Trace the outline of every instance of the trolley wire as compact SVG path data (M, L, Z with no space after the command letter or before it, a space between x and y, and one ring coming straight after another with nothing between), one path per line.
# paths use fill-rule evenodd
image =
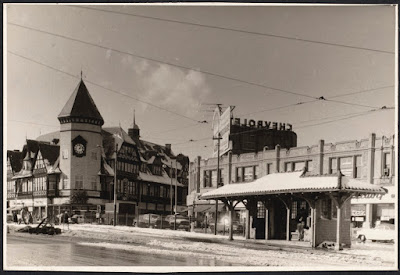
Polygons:
M271 37L276 38L295 41L324 45L355 49L366 51L370 51L375 52L389 54L395 54L394 51L381 50L372 48L353 46L344 44L327 42L288 36L252 31L231 28L212 25L203 24L184 21L162 18L153 16L149 16L131 13L116 11L107 10L90 7L84 6L79 6L73 5L69 7L84 9L106 13L111 13L121 15L148 19L157 21L174 23L212 29L218 29L218 30L234 32L259 36Z
M244 80L237 78L227 76L203 70L197 69L182 65L175 64L170 62L163 61L158 59L148 57L116 49L91 42L86 41L64 35L58 34L43 30L31 27L26 26L11 22L8 22L8 24L14 26L45 34L77 42L106 50L112 50L120 54L129 55L138 58L158 63L180 68L182 69L195 71L204 74L225 79L242 83L254 86L269 89L275 91L293 95L301 96L314 99L325 99L321 96L319 97L311 96L306 94L300 93L278 88L273 87L262 84ZM355 104L347 102L327 100L328 101L350 105L371 108L377 108L375 107L362 105L360 104ZM150 105L152 103L146 103ZM93 84L98 86L98 84ZM104 88L109 90L109 88ZM190 118L188 119L195 120Z

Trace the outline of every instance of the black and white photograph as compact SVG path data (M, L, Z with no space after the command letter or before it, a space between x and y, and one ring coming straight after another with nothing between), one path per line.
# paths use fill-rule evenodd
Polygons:
M255 271L367 271L398 270L398 5L188 3L118 4L97 3L7 3L3 8L3 270L26 271L196 272Z

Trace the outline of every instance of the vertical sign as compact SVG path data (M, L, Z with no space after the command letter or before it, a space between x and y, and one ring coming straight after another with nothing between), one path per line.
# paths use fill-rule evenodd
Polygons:
M220 155L224 154L230 150L229 145L229 139L231 120L231 107L229 107L221 114L219 107L218 106L214 112L213 123L213 133L214 137L218 137L219 133L221 137L220 144ZM218 140L214 140L213 153L213 157L217 157L218 153Z

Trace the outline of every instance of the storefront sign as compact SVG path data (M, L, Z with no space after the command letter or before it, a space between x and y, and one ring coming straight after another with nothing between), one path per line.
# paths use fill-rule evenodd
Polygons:
M229 144L229 140L231 120L231 109L229 106L221 115L219 107L217 107L214 112L213 121L213 137L216 138L221 137L219 147L221 156L230 150ZM217 157L218 153L218 139L214 139L213 156L213 157Z
M292 131L292 124L286 123L268 121L264 121L260 120L256 121L252 119L248 120L249 119L245 119L241 120L240 118L236 118L232 119L232 125L236 125L248 127L257 128L261 128L277 130L282 131Z
M351 212L351 216L365 216L366 214L365 210L352 210Z

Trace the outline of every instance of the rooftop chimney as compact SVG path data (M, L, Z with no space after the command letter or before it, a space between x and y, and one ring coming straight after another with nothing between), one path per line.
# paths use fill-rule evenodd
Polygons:
M165 146L167 154L170 154L171 152L171 144L165 144Z

